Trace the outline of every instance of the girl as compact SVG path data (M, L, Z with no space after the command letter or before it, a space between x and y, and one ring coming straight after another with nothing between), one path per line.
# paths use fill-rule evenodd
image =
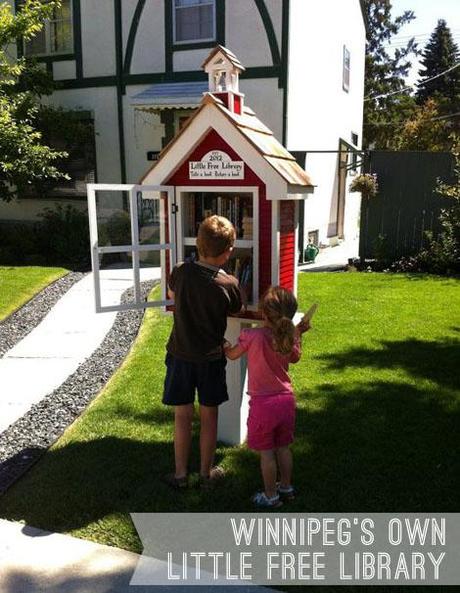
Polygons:
M248 357L248 393L250 397L250 408L248 422L248 436L247 440L249 448L260 452L261 468L264 484L264 492L257 492L252 500L259 507L277 507L282 504L281 498L290 500L294 498L294 490L291 483L292 465L292 455L288 445L293 441L295 418L295 400L288 372L289 363L295 363L299 361L301 354L300 334L310 329L309 322L302 322L295 327L292 320L297 310L297 301L292 293L280 287L272 287L267 292L259 305L264 321L264 327L242 330L237 346L228 345L225 349L226 356L231 360L239 359L246 352ZM280 483L276 482L278 469L280 476Z

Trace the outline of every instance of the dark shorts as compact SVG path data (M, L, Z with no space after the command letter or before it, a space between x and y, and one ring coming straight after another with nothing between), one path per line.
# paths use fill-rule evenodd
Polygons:
M167 405L184 405L194 403L196 390L198 394L199 404L206 406L217 406L229 399L226 382L226 358L204 362L191 362L179 359L168 353L165 360L167 368L164 387L163 403Z

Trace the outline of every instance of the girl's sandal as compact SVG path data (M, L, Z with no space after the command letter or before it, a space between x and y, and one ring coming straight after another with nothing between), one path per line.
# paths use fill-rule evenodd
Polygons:
M163 476L162 481L169 486L174 489L179 490L186 489L188 486L188 476L180 477L182 478L177 478L174 473L170 473Z
M276 495L272 497L268 497L264 492L258 492L252 497L252 501L257 508L278 508L282 506L282 502L279 495Z

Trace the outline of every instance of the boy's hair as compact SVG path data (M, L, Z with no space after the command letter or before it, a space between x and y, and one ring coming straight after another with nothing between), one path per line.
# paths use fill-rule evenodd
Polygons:
M209 217L202 221L199 228L196 242L199 255L203 257L217 257L223 254L233 246L236 238L235 228L229 220L221 216L214 215Z
M259 309L263 312L271 327L273 332L273 342L274 350L285 355L289 354L292 350L294 343L295 328L292 320L297 310L298 304L296 299L293 293L281 287L270 287L265 294L259 305Z

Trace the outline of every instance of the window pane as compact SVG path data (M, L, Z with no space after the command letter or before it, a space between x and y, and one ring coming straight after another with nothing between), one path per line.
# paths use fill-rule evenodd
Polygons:
M72 34L70 21L66 20L64 21L55 21L50 23L50 35L51 37L50 42L51 53L57 53L72 50Z
M176 7L187 7L200 5L207 4L211 4L214 2L211 0L176 0Z
M205 2L200 2L197 0L175 0L183 4L176 4L176 32L175 41L189 41L207 39L213 39L215 36L214 29L214 3Z
M343 89L347 91L349 90L350 78L350 52L344 45L343 52Z
M45 27L39 33L25 44L25 51L26 55L31 55L46 54L46 38Z
M60 8L58 8L54 9L54 15L53 20L64 19L71 19L71 9L70 0L62 0L62 3Z

